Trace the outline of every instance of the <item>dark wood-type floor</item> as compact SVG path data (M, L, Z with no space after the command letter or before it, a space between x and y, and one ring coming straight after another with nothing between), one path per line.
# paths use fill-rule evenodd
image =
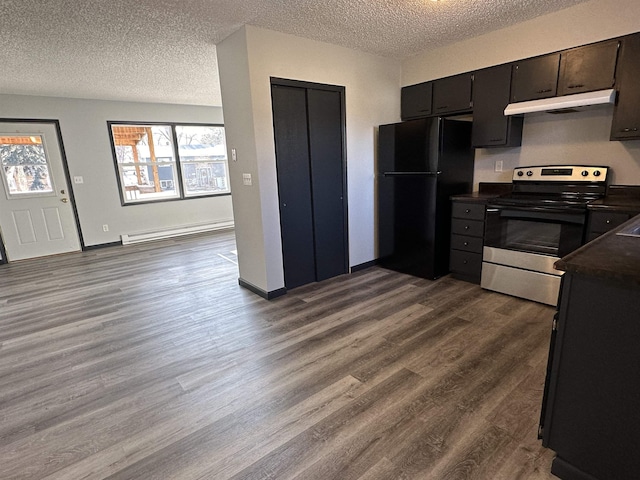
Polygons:
M547 479L553 453L542 448L536 434L553 309L499 294L446 277L436 281L427 281L376 268L297 289L273 301L265 300L238 286L232 232L123 247L115 247L0 266L0 479L362 479Z

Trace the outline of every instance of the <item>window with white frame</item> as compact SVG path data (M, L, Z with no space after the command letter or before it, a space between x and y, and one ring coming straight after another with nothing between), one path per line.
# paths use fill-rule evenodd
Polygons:
M158 201L226 194L230 194L224 127L219 125L149 124L127 124L110 122L111 137L118 175L121 197L124 204Z

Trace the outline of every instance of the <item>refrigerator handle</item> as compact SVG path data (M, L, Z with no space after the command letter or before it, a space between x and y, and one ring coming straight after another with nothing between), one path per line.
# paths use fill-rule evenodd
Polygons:
M441 174L443 172L439 171L435 171L437 172L383 172L382 175L386 177L389 176L436 176Z

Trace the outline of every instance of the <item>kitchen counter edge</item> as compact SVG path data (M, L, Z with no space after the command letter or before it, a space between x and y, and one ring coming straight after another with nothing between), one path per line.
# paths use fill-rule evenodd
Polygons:
M606 233L557 261L554 266L557 270L590 276L605 278L613 281L627 284L632 283L640 287L640 237L634 237L618 235L616 233L633 223L640 220L639 214L617 228Z

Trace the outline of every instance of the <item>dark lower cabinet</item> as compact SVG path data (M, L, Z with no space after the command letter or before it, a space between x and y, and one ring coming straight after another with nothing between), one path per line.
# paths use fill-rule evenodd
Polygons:
M591 241L625 222L640 212L603 211L590 211L588 215L587 237L585 241Z
M345 165L343 151L343 90L339 87L322 87L296 86L298 82L279 80L282 84L274 83L272 79L272 97L281 228L285 285L287 289L322 280L346 273L348 269L346 228L345 181Z
M543 444L557 453L551 472L563 480L623 480L639 478L640 472L640 415L638 410L640 396L640 286L631 282L617 282L607 278L567 272L564 276L560 300L555 341L552 347L552 361L543 410L544 418L541 424Z
M452 216L450 262L450 269L452 277L479 284L481 278L485 207L484 203L472 203L453 199L452 204Z
M472 146L477 147L516 147L521 145L523 124L523 116L504 116L504 110L509 102L510 96L512 66L508 64L484 69L476 72L474 76L473 99L473 113Z
M616 88L618 92L616 104L614 110L610 140L630 140L640 138L640 85L638 80L640 76L640 33L622 38L621 43L621 49L616 72Z

